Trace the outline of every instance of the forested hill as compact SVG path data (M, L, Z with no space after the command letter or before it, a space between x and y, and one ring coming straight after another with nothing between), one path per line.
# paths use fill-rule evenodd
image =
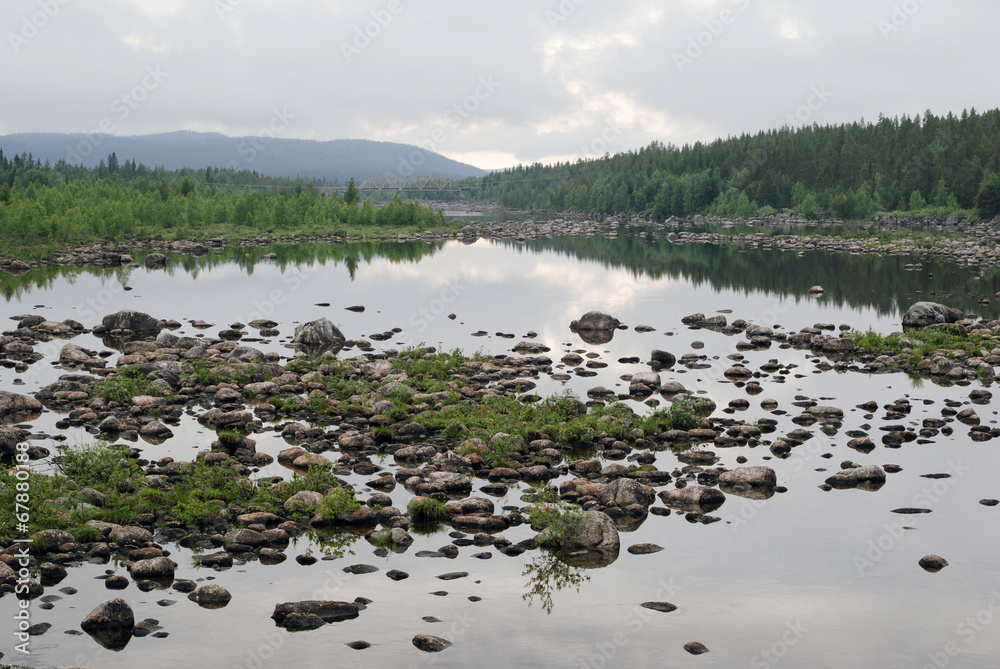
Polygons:
M773 209L792 209L810 218L824 214L843 219L864 219L885 210L921 213L965 213L992 216L1000 212L1000 110L978 113L974 110L959 115L881 118L877 122L774 130L680 147L655 143L642 149L594 160L543 166L539 164L499 171L473 183L473 196L518 209L576 210L607 214L644 213L659 219L701 213L748 217Z
M359 181L367 177L402 174L426 174L457 179L486 175L483 170L410 145L364 140L345 140L322 141L265 137L231 137L215 133L181 131L144 136L127 136L41 133L0 136L0 149L10 156L26 153L41 161L56 165L60 160L90 168L99 167L100 161L113 152L123 161L129 159L151 166L162 166L169 170L188 168L230 168L237 171L254 171L263 175L314 180L320 185L346 182L353 177Z

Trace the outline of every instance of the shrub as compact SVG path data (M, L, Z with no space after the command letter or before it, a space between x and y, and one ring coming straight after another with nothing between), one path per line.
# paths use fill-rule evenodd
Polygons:
M82 486L102 487L109 485L120 490L129 490L137 488L142 471L135 462L129 448L120 444L109 444L104 441L95 444L61 448L61 457L57 465L62 474Z
M92 394L123 405L130 405L135 396L157 394L155 388L145 375L134 368L125 368L112 377L107 378L94 385L91 390Z
M413 498L409 503L407 507L407 515L411 522L416 523L438 523L447 519L449 515L446 504L437 500L430 498Z
M332 520L350 513L360 508L361 504L356 500L354 490L349 488L337 487L324 497L317 510L318 514L325 519Z

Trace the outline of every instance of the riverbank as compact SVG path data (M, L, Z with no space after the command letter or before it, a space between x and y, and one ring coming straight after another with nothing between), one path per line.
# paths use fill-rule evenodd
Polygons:
M65 245L46 250L32 249L33 259L9 250L0 260L0 270L20 274L41 266L82 266L115 267L133 264L138 255L180 253L195 256L216 252L230 244L263 248L279 244L320 243L341 244L364 241L430 242L456 240L468 243L480 238L525 240L558 236L584 237L602 235L637 234L650 240L661 239L676 244L731 244L766 250L912 256L949 260L964 266L989 266L1000 260L1000 220L975 222L954 218L883 218L864 225L831 220L811 221L790 215L743 220L696 216L657 223L641 217L590 219L578 214L554 215L551 219L496 222L471 222L452 218L445 227L427 231L417 228L357 228L329 234L243 235L213 235L184 240L171 240L158 236L145 238L126 235L121 240L108 237L97 243ZM157 266L162 261L155 257L147 266Z

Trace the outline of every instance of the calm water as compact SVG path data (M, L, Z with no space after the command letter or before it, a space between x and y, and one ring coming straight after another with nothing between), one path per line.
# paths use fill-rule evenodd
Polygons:
M157 618L169 637L136 639L116 654L71 631L95 605L114 596L96 577L117 565L81 565L47 595L68 584L80 590L46 611L33 607L32 623L51 622L54 628L33 640L31 657L16 655L11 637L0 637L3 661L38 667L174 667L182 665L234 667L480 666L513 667L713 666L722 667L993 667L1000 664L1000 560L999 509L978 505L979 499L1000 497L1000 456L993 442L973 443L960 425L952 437L890 450L880 446L878 426L939 417L945 398L967 402L970 388L942 388L901 375L819 374L807 352L774 348L745 354L751 368L772 358L798 366L785 384L762 378L764 391L738 419L769 417L758 401L771 396L787 411L772 438L792 429L796 395L843 407L846 417L838 436L815 436L785 460L772 459L767 448L716 449L723 465L734 468L738 455L775 468L789 492L758 503L730 495L711 526L687 522L683 515L650 516L636 531L622 534L622 554L612 566L590 571L570 569L536 550L512 559L490 549L464 548L456 559L415 558L415 553L451 543L447 531L417 539L408 552L378 559L365 539L342 542L345 555L310 566L245 564L220 572L194 568L189 550L171 546L179 578L212 579L230 590L234 600L223 610L203 610L175 591L123 591L138 619ZM167 271L44 269L22 277L0 276L6 314L39 313L53 320L73 318L93 327L106 314L128 307L182 322L181 334L197 335L189 320L214 322L209 335L236 321L272 318L282 335L250 345L291 356L286 345L296 323L326 315L352 339L400 328L389 342L372 342L377 350L411 343L505 354L531 330L557 360L568 349L595 352L610 365L591 378L559 382L543 376L536 391L543 395L569 388L581 395L596 384L627 391L619 376L647 368L616 363L622 357L648 358L653 347L683 355L699 340L713 368L689 371L679 367L662 375L713 397L721 407L746 393L721 377L739 338L684 327L679 319L695 311L795 330L821 322L889 332L898 329L901 310L919 299L936 299L996 319L997 305L979 306L975 297L1000 291L1000 274L925 262L922 271L903 270L918 259L743 251L734 247L674 246L648 238L592 238L511 242L374 244L230 250L201 258L175 257ZM316 598L351 600L358 596L374 600L358 619L292 635L274 626L269 617L277 602ZM846 460L903 466L879 492L821 490L817 487ZM158 446L139 442L148 458L190 459L215 436L187 417L174 438ZM592 308L608 311L630 326L605 345L588 345L568 330L568 323ZM23 375L0 370L0 388L30 394L65 372L52 366L61 341ZM854 406L869 399L884 403L909 395L914 411L905 421L866 420ZM847 448L845 432L866 423L877 448L867 456ZM417 633L436 634L455 643L440 655L423 654L409 642ZM943 555L951 565L937 575L924 572L916 562L929 552ZM680 608L669 615L636 608L647 600L668 600ZM275 455L287 444L269 433L259 436L257 449ZM630 556L627 546L647 541L667 548L653 555ZM301 538L286 551L289 556L325 550ZM381 571L359 576L342 573L343 566L364 562ZM932 514L901 517L890 510L907 505L932 508ZM712 652L693 658L681 646L697 639ZM680 464L671 453L659 453L657 467L671 471ZM975 408L986 424L996 423L995 403ZM35 431L55 432L53 413L34 421ZM397 584L384 576L389 569L407 570L412 577ZM504 533L515 543L533 533L521 526ZM0 598L0 618L9 619L16 601ZM86 334L73 342L101 350L102 342ZM467 570L468 578L442 582L437 575ZM521 491L514 488L497 506L518 504ZM343 644L360 638L374 645L356 652ZM402 509L410 495L400 487L391 495ZM82 431L68 431L70 443L91 440ZM827 288L820 299L806 294L815 283ZM260 475L288 474L275 464ZM949 480L921 478L933 473L951 473ZM656 332L640 334L630 328L651 325ZM484 550L494 553L488 561L471 557ZM278 253L278 261L260 260L268 250ZM364 304L364 314L343 310Z

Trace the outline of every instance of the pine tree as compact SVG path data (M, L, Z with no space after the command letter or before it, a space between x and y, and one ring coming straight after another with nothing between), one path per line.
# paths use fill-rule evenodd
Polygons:
M356 205L360 198L359 192L356 186L353 176L349 181L344 197L344 201L349 205Z

